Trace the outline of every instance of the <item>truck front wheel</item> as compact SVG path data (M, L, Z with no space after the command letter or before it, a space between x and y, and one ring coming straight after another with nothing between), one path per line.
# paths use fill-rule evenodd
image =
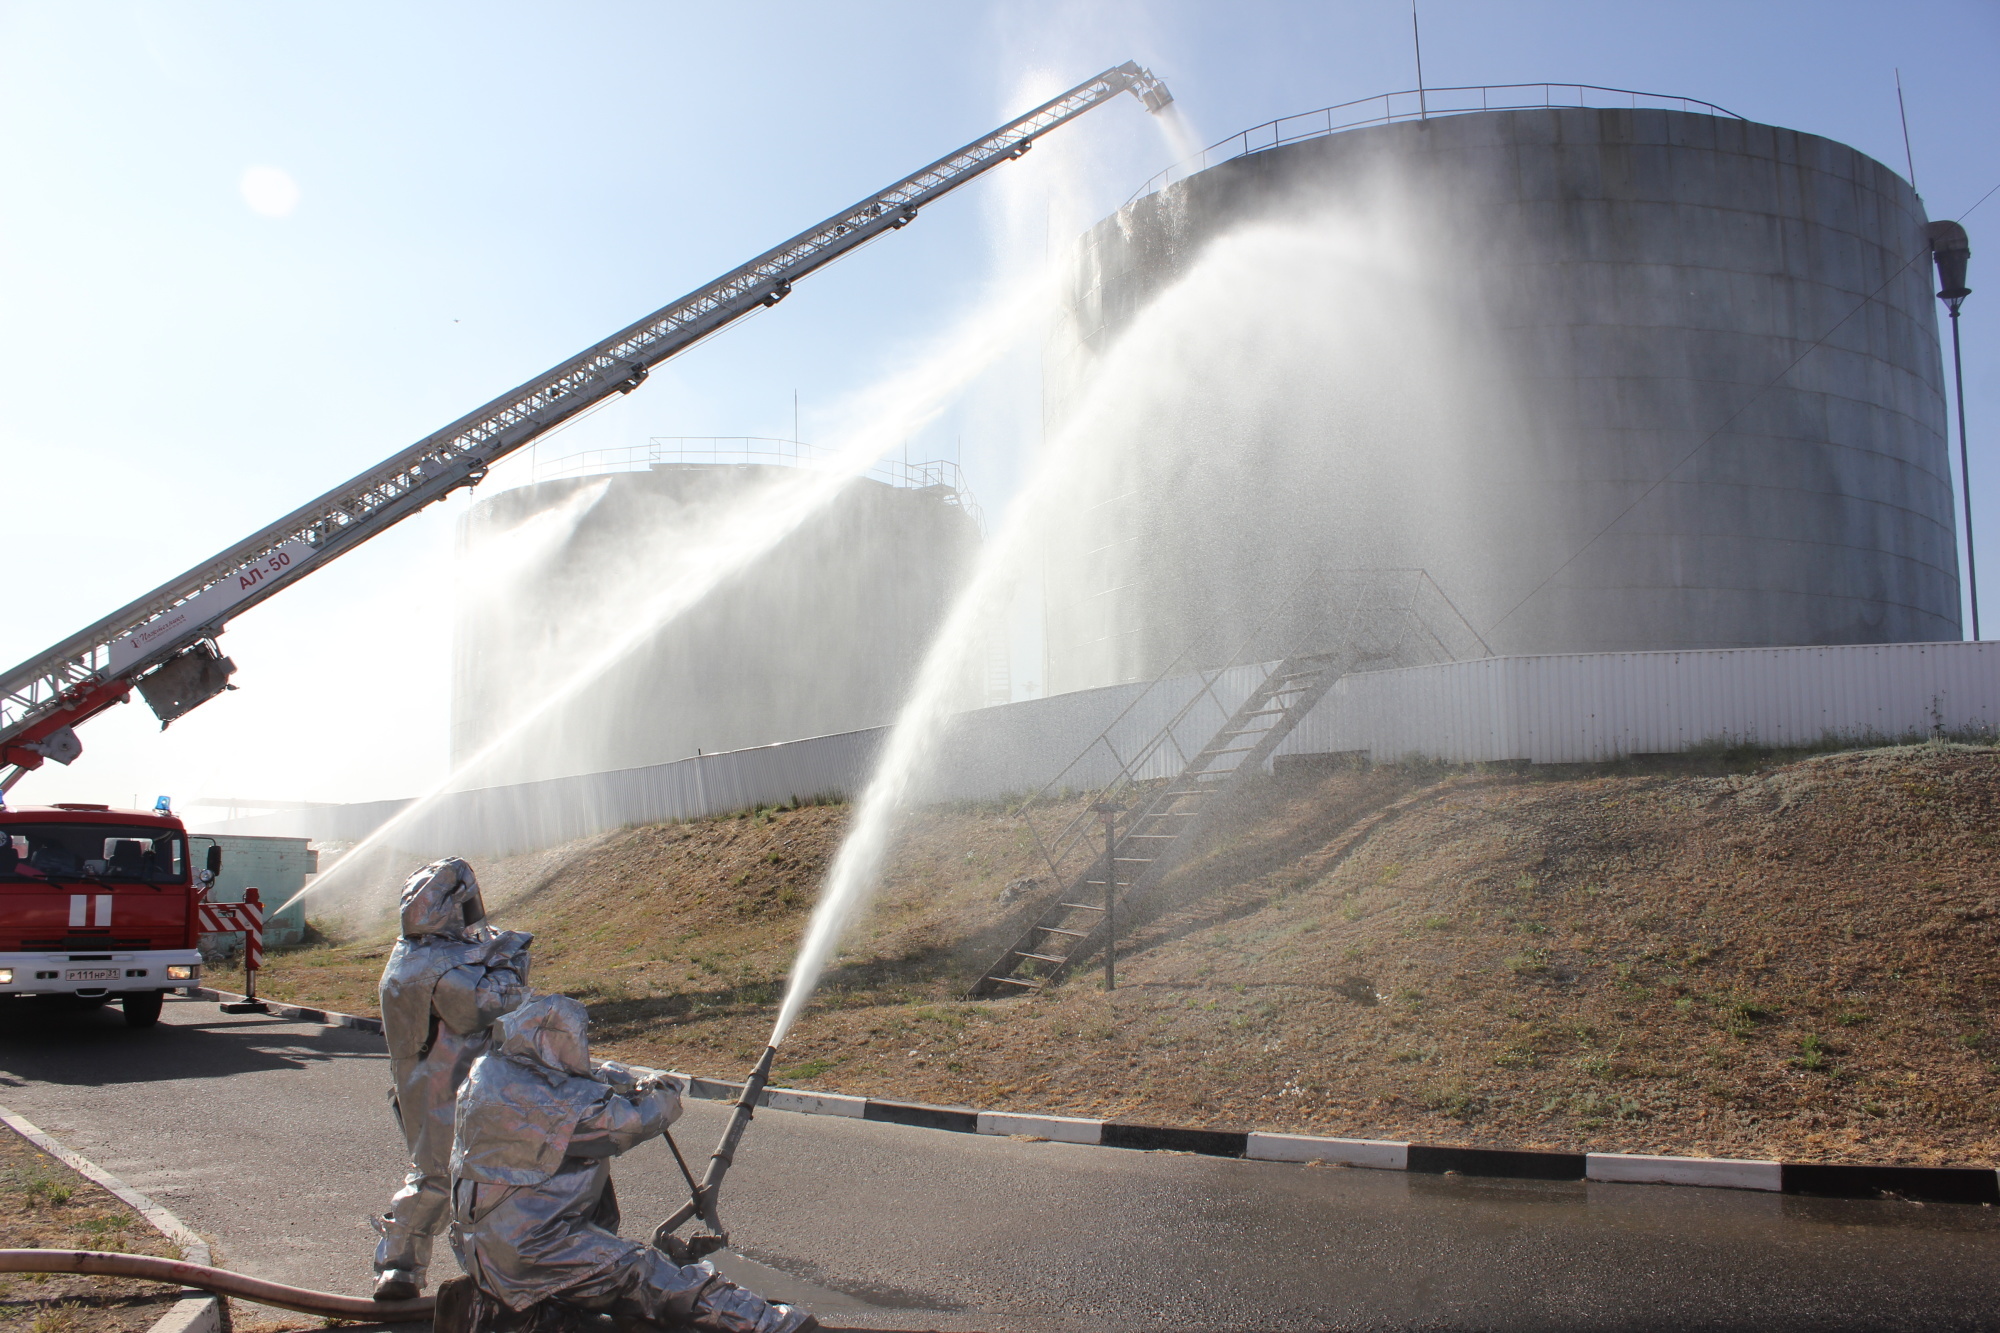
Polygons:
M128 1027L141 1029L153 1027L158 1021L162 1010L164 993L159 991L128 993L121 999L125 1022Z

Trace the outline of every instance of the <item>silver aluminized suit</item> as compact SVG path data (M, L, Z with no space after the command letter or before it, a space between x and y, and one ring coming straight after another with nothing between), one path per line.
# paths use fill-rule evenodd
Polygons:
M411 1166L386 1215L374 1222L381 1237L374 1257L378 1295L413 1295L422 1288L434 1237L449 1212L449 1165L457 1091L474 1062L488 1049L492 1022L527 998L530 934L493 931L483 923L484 909L471 867L456 858L431 863L411 876L402 894L401 934L385 966L380 985L381 1012L392 1072L391 1106L408 1144Z
M480 1294L516 1313L553 1299L576 1309L711 1333L798 1333L818 1327L806 1311L766 1301L722 1277L705 1261L680 1267L653 1247L617 1236L619 1217L607 1159L662 1133L680 1113L681 1088L665 1076L653 1075L631 1084L629 1070L589 1063L584 1008L568 996L538 996L496 1023L496 1048L477 1062L460 1092L452 1162L453 1250Z

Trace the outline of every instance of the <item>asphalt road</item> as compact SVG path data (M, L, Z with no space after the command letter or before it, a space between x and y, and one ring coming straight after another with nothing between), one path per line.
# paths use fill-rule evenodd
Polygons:
M724 1191L724 1215L744 1250L724 1267L772 1297L806 1299L829 1325L942 1329L1972 1329L2000 1325L2000 1208L1815 1200L1714 1190L1474 1180L1234 1161L948 1134L866 1122L766 1112L753 1124ZM0 1101L160 1201L215 1241L227 1266L285 1282L360 1293L373 1238L364 1219L386 1199L401 1169L384 1099L386 1061L378 1038L348 1030L224 1015L211 1003L170 1001L164 1023L150 1034L127 1031L115 1010L69 1017L0 1010ZM678 1179L664 1146L644 1144L617 1167L629 1235L641 1235L676 1202ZM705 1158L724 1114L716 1104L693 1103L677 1132L690 1159Z

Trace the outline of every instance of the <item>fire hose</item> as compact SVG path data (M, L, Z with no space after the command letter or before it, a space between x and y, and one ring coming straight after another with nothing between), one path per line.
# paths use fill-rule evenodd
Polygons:
M29 1249L0 1249L0 1272L69 1273L129 1277L195 1287L265 1305L304 1313L392 1322L430 1317L435 1302L429 1297L393 1302L384 1302L305 1289L259 1279L231 1271L152 1256L109 1252Z

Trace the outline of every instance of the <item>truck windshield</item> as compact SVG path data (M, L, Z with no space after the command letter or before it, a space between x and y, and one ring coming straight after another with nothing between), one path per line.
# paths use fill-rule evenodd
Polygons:
M12 824L0 828L0 879L19 881L25 879L96 878L154 883L182 881L186 858L181 834L157 828L63 823L34 825Z

